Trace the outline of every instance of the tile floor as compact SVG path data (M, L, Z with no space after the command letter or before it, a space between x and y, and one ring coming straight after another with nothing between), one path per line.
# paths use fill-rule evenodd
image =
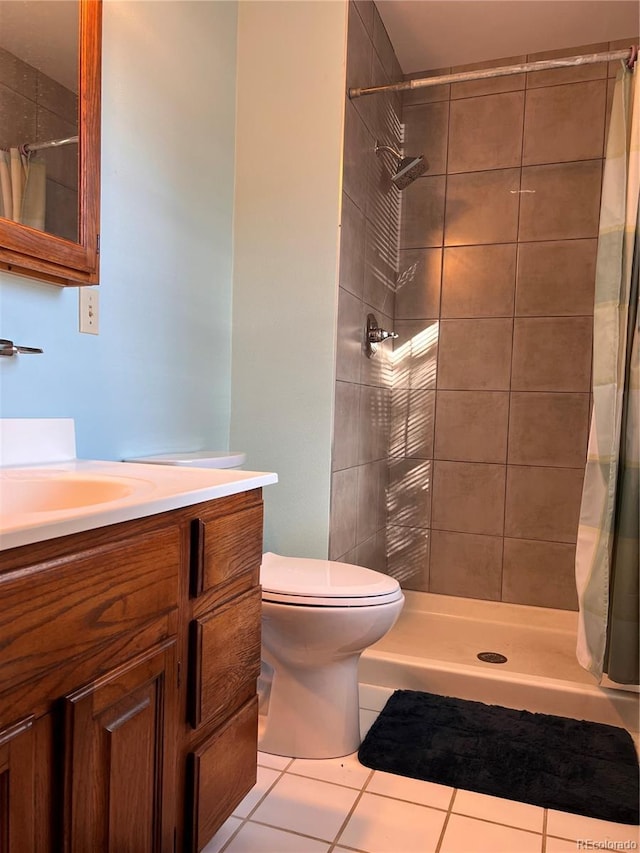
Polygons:
M258 782L204 850L205 853L333 853L339 851L361 851L365 853L573 853L578 850L638 850L640 838L638 827L615 824L375 771L360 765L355 754L344 758L325 760L292 759L258 753Z

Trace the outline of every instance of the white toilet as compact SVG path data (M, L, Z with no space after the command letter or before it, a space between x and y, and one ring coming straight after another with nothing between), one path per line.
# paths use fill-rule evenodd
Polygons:
M354 752L360 744L358 681L358 661L363 651L384 636L397 620L405 601L397 579L363 567L325 560L290 557L267 553L263 555L260 575L262 590L262 668L259 684L259 749L267 753L300 758L327 758L343 756ZM224 468L241 467L245 460L245 454L200 451L193 453L167 454L127 460L148 463Z
M366 648L381 639L394 624L403 607L404 598L397 580L386 575L358 566L324 560L284 557L268 552L263 557L260 576L262 587L262 649L263 669L259 686L261 695L259 749L265 752L301 758L329 758L350 754L360 746L358 683L357 669L359 657Z

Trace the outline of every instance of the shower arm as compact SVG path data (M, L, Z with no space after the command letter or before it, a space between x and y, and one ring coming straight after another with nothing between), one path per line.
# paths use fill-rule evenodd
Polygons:
M375 153L377 154L380 151L387 151L392 153L398 160L402 159L403 155L401 154L393 148L389 146L376 143Z

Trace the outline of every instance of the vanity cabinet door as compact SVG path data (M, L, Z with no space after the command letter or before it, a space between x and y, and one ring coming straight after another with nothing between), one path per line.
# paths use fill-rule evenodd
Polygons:
M218 829L256 783L256 774L258 710L258 698L253 698L225 723L192 750L187 757L187 852L192 853L202 850Z
M29 717L0 731L0 853L31 853L35 848L34 838L35 816L35 772L33 718Z
M170 851L174 849L176 666L175 640L170 640L99 678L94 682L65 698L66 739L64 809L64 850L77 853Z

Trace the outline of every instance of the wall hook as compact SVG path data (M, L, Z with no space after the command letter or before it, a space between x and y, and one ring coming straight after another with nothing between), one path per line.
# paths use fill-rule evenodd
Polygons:
M39 348L28 347L16 345L11 340L5 339L0 339L0 356L12 357L19 353L30 354L36 354L43 353L43 349Z

